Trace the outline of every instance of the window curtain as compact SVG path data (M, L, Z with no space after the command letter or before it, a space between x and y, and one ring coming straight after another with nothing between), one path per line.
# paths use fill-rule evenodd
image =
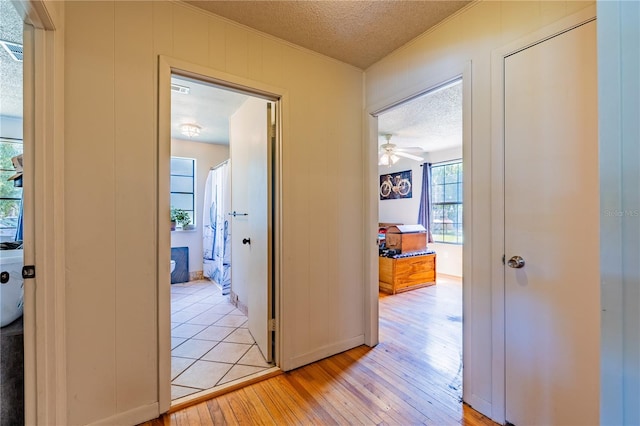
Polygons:
M20 202L20 209L19 213L18 220L15 237L14 240L17 241L22 241L23 239L23 206L24 194L23 192L22 198Z
M418 223L424 226L427 231L427 237L428 243L433 243L433 239L431 231L431 217L432 213L431 200L431 183L432 179L431 174L431 163L424 163L423 165L422 186L418 217Z

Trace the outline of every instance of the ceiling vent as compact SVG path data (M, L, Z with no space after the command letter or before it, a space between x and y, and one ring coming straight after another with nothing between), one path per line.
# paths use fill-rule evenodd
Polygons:
M171 85L171 89L174 93L175 92L183 94L189 94L190 92L190 88L188 87L172 83Z
M9 54L13 60L20 62L24 61L23 60L23 46L20 44L9 42L10 41L0 40L0 43Z

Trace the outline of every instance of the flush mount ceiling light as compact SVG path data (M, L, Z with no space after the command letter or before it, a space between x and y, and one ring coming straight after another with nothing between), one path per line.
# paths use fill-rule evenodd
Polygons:
M180 126L181 133L186 136L190 138L192 138L199 135L201 131L202 127L198 125L193 123L185 123Z

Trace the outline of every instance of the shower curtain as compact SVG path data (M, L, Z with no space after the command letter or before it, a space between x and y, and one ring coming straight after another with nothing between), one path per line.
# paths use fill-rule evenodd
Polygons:
M230 159L211 170L206 181L203 218L203 274L222 286L222 295L229 295L231 280L231 255L230 238L231 234L229 210L231 200L230 195Z

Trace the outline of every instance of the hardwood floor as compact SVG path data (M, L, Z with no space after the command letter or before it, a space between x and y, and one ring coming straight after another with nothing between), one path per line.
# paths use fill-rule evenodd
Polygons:
M369 424L491 425L495 423L461 402L462 389L461 332L461 284L459 279L439 275L437 285L390 296L380 294L380 343L374 348L361 346L314 363L164 416L143 424L147 426L180 425L262 424L269 425L312 424L318 425L343 424Z

